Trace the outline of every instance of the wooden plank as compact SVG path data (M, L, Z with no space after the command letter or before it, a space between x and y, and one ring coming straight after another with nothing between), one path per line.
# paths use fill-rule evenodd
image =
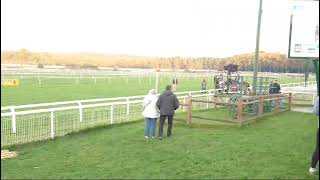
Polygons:
M191 100L194 102L211 103L217 105L237 105L237 103L222 102L207 101L203 100Z
M202 119L203 120L216 121L223 122L232 123L236 123L236 121L229 120L225 119L212 118L200 116L192 116L192 118Z
M281 94L277 94L267 95L253 96L249 96L243 97L243 100L254 100L261 96L262 97L265 99L272 98L279 98L277 97L287 98L288 96L287 94L283 93Z
M215 103L213 101L199 100L192 100L193 102L197 102L210 103Z
M253 121L267 116L273 115L284 112L288 111L288 109L285 109L285 110L278 112L274 113L276 112L271 112L260 115L262 116L257 116L249 118L244 119L243 122Z
M280 107L279 109L280 103L279 99L276 99L275 102L275 111L278 112L279 112L279 111Z
M250 116L254 115L254 113L246 112L242 112L244 116L245 115L252 115Z
M243 115L242 117L243 107L243 100L241 97L238 102L238 108L237 119L240 127L242 125Z
M289 112L291 110L292 100L292 93L289 93L289 96L288 101L289 101L288 108Z
M228 105L226 106L235 105L239 105L237 103L233 103L223 102L217 102L214 104L219 105Z
M260 117L263 113L263 109L264 103L263 105L264 100L263 102L264 99L261 95L259 98L260 103L259 101L258 117L259 115Z
M192 122L192 96L189 96L188 99L187 116L187 124L191 124Z

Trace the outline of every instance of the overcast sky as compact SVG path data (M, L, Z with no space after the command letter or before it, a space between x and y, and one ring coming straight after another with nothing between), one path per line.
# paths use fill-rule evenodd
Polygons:
M212 56L217 57L230 56L242 53L254 52L257 27L259 0L1 0L1 51L8 50L18 50L24 48L31 51L44 52L86 52L110 54L124 54L154 56ZM287 53L288 46L291 0L264 0L261 29L260 50L271 52Z

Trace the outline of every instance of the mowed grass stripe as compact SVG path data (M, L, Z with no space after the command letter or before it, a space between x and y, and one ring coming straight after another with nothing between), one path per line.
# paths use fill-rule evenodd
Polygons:
M21 79L21 85L17 87L9 87L5 88L1 87L1 106L17 105L52 102L100 98L106 98L113 97L142 95L147 94L148 90L155 88L155 78L151 77L151 84L149 77L140 78L140 85L138 77L129 77L127 82L126 77L112 77L109 85L108 79L97 79L96 84L92 78L79 79L79 84L76 84L76 79L41 79L41 86L39 86L37 79ZM202 77L184 77L179 80L177 91L188 91L201 90L201 85ZM305 81L303 77L279 77L279 83L301 82ZM169 77L163 77L159 81L159 93L164 90L166 85L171 84ZM207 79L208 83L208 88L214 88L213 77ZM248 77L246 80L251 84L252 78Z

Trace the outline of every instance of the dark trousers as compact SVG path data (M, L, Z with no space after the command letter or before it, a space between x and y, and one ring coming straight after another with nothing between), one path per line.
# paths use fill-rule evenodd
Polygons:
M159 137L162 137L163 133L163 126L165 122L166 116L168 120L167 136L170 137L171 137L172 131L173 115L160 115L159 129L158 133Z
M319 129L318 127L317 136L317 143L316 148L312 156L311 166L312 168L316 168L316 166L319 160Z

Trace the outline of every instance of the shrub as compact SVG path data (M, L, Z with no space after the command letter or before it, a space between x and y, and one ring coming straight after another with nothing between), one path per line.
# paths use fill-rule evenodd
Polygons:
M44 65L39 63L38 66L38 68L44 68Z
M84 64L79 67L82 69L98 69L98 66L90 64Z

